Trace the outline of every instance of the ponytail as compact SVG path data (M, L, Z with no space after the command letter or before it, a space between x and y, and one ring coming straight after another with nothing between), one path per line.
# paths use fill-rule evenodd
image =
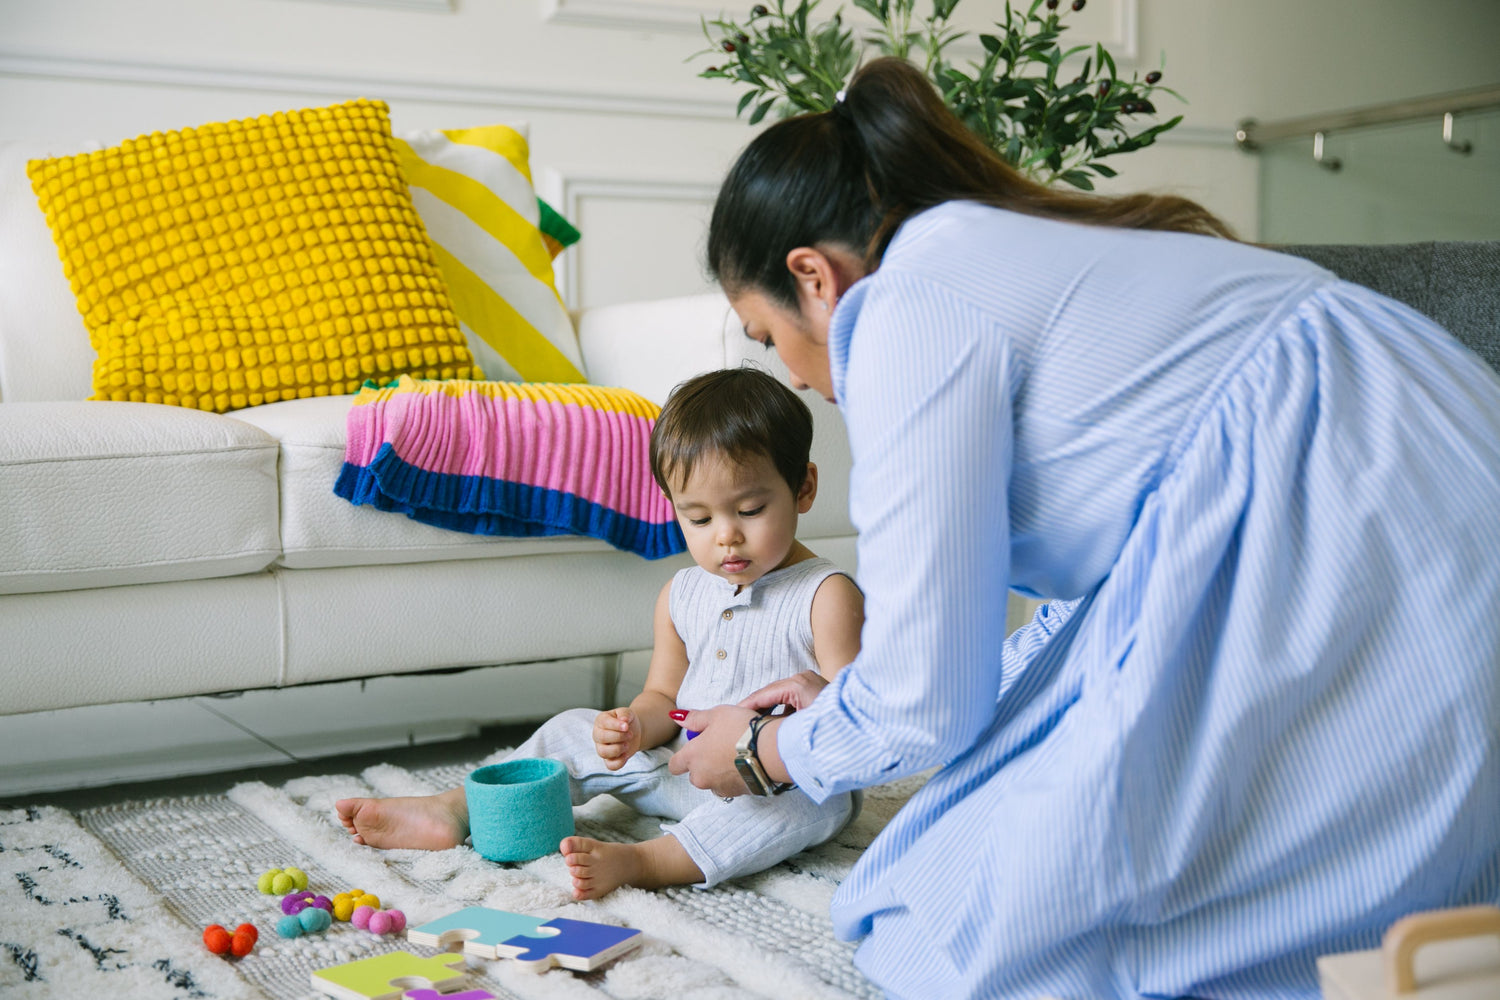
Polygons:
M1048 188L1025 177L969 130L947 107L922 73L906 61L888 56L869 63L857 73L840 103L832 111L789 118L769 128L750 143L723 181L711 218L707 250L709 272L731 296L754 289L787 308L797 308L796 287L785 263L788 252L800 246L841 245L863 254L867 269L874 271L898 228L912 216L949 200L973 201L1025 214L1104 226L1185 232L1233 238L1230 228L1198 204L1182 197L1139 194L1114 197Z

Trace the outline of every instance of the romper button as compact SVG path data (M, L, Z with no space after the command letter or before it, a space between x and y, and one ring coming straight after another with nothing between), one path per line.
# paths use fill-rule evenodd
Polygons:
M725 659L727 656L727 652L723 649L719 649L716 653L716 657L721 660Z
M733 618L733 609L725 609L722 614L723 619L727 621Z

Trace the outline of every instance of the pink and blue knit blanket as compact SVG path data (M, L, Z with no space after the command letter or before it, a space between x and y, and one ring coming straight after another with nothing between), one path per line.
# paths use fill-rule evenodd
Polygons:
M648 443L659 407L629 390L574 384L415 380L404 375L391 385L359 391L348 414L346 457L333 491L351 502L404 513L413 519L448 529L486 535L533 536L571 533L594 537L652 560L686 550L670 504L650 474Z

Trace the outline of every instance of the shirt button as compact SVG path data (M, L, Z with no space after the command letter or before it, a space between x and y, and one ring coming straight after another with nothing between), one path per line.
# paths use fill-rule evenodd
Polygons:
M733 618L733 609L725 609L722 614L722 618L727 621Z
M721 660L725 659L727 656L727 652L723 649L719 649L716 653L716 657Z

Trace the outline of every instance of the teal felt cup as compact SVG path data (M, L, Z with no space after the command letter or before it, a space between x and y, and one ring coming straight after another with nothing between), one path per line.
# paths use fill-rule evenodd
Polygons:
M465 783L471 841L475 851L488 860L499 862L520 862L535 859L556 851L561 840L575 832L567 771L562 762L540 758L519 758L479 768L468 774Z

